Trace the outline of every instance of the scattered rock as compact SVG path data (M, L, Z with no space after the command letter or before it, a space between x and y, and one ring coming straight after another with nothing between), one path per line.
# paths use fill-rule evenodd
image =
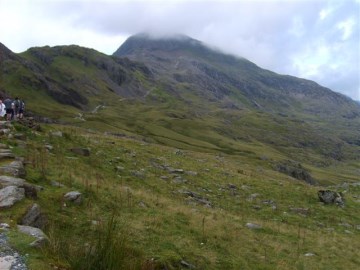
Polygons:
M49 151L53 150L53 146L49 144L45 144L44 146L46 150L47 149Z
M0 149L8 149L9 147L5 144L0 143Z
M10 175L15 177L19 177L21 178L26 176L26 172L24 168L23 164L20 160L16 160L14 161L13 161L9 164L1 166L0 169L0 174Z
M70 151L78 155L85 156L90 156L90 149L88 148L81 148L77 147L75 148L71 148Z
M185 172L187 175L196 176L198 175L198 173L194 171L185 171Z
M9 256L0 257L0 270L9 270L13 269L13 265L15 265L16 261L15 257L11 256L7 255Z
M171 167L167 167L167 171L168 169L169 173L182 174L184 173L184 170L182 169L175 169Z
M64 195L64 199L68 201L72 202L76 204L80 204L82 201L82 194L80 192L76 191L73 191L69 192Z
M315 254L313 253L307 253L303 255L307 257L315 256Z
M58 188L64 187L64 185L56 181L52 180L51 183L52 186L55 187L60 187Z
M253 193L255 194L251 194L248 198L247 200L249 201L253 201L254 200L261 195L257 193Z
M299 214L303 216L307 216L310 212L309 208L289 208L289 209L291 212Z
M254 230L261 229L262 229L262 226L258 224L252 223L246 223L246 227L250 229L256 229Z
M182 266L189 269L195 269L195 266L189 263L184 260L181 260L180 262L181 266Z
M29 208L27 210L25 214L21 220L20 225L24 225L38 228L43 229L44 229L47 223L47 220L46 216L42 213L39 205L35 203Z
M302 180L311 185L313 185L317 184L315 180L305 168L299 163L295 161L291 160L287 160L279 163L274 166L275 170L288 175L299 180Z
M18 140L22 140L22 141L26 140L26 135L22 133L16 133L15 135L14 133L14 138Z
M24 179L8 176L1 175L0 178L0 187L15 186L16 186L20 187L24 185L25 181Z
M20 232L36 238L36 240L31 243L30 246L35 247L40 247L48 241L48 237L45 234L41 229L29 226L21 225L17 225L17 227Z
M237 190L237 186L233 184L229 183L228 186L228 188L233 190Z
M21 200L25 197L25 192L23 188L21 188L14 186L8 186L0 190L0 209L12 207L15 203Z
M63 133L60 131L53 131L55 132L51 132L50 135L56 137L63 137Z
M186 195L193 200L198 203L203 204L203 205L208 207L212 207L212 205L210 201L206 198L203 197L197 193L196 193L192 191L182 190L177 191L182 194Z
M2 229L6 230L10 229L10 225L6 223L0 223L0 229Z
M318 192L318 196L321 202L325 203L326 204L335 204L339 206L344 206L344 198L342 194L340 193L329 190L319 190Z
M13 153L10 150L4 149L3 150L4 151L0 151L0 160L3 159L14 159L15 157ZM3 149L1 149L0 149L1 150Z

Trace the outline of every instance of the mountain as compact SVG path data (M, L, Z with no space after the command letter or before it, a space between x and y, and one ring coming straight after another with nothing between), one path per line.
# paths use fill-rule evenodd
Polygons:
M181 148L205 151L220 151L235 155L244 154L250 157L270 156L272 167L286 158L319 168L341 162L347 162L360 157L360 107L357 103L314 82L265 70L243 58L225 54L187 36L173 36L162 38L154 38L145 34L131 36L111 57L90 49L74 46L64 46L32 48L21 54L15 54L5 47L1 46L0 80L4 92L23 97L27 102L27 108L35 114L51 118L61 122L113 133L142 135L146 140ZM317 176L322 181L328 181L322 176Z
M273 72L262 69L244 58L228 55L210 48L198 41L186 36L178 35L172 37L154 38L145 34L139 34L129 38L113 55L120 57L125 57L146 64L159 79L165 80L169 85L180 84L186 84L205 99L223 102L226 97L230 97L234 107L246 107L259 108L266 111L287 112L294 110L311 114L316 113L322 115L337 114L341 111L345 114L355 114L359 117L359 109L353 101L346 97L321 86L314 82L290 76L279 75Z
M224 54L186 36L180 36L154 39L146 35L136 35L125 42L114 55L108 56L91 49L75 46L37 47L17 54L0 44L0 96L18 96L26 102L25 120L10 122L0 121L0 192L1 212L0 248L10 261L13 254L17 265L27 264L28 269L176 269L354 269L360 264L358 252L360 248L358 238L360 222L360 139L359 106L356 102L308 80L277 74L259 67L243 58ZM49 238L41 248L33 248L41 242L19 232L17 224L40 227ZM8 199L14 192L18 198ZM7 176L24 177L24 181L20 179Z

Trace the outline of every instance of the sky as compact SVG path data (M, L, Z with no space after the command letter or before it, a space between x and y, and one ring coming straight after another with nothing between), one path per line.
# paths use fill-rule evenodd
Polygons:
M49 46L74 44L94 49L110 55L130 36L142 32L147 32L157 35L184 34L226 52L246 58L261 67L278 73L291 75L316 81L320 84L355 100L360 100L360 0L251 0L242 1L220 0L216 1L196 0L149 0L145 1L98 0L0 0L0 42L14 52L22 52L31 47L50 45Z

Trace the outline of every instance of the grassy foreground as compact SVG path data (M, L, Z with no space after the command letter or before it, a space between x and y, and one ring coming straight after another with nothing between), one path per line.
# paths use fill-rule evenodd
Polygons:
M143 138L128 134L120 137L74 127L55 125L42 125L42 131L21 130L28 136L26 149L9 140L17 153L25 157L27 164L27 181L44 187L37 201L49 219L45 232L50 238L49 244L38 251L27 246L32 240L12 231L9 238L22 254L28 254L27 261L30 269L249 269L356 269L360 264L358 253L360 249L360 212L359 203L360 187L346 188L346 206L342 208L323 204L318 201L317 192L321 188L308 185L300 181L274 171L271 159L284 158L280 153L270 151L267 158L261 158L256 146L248 145L247 151L226 154L215 148L204 150L208 145L201 146L202 151L195 148L180 149L147 142ZM356 180L356 174L336 166L324 168L311 168L318 179L342 179L347 182ZM14 225L34 201L27 199L14 207L0 213L0 220ZM84 198L79 206L63 200L63 194L75 190L80 191ZM90 156L79 156L69 150L75 147L90 148ZM261 229L249 229L247 223L259 224ZM52 180L61 183L64 187L53 187ZM51 151L45 149L46 144L53 146ZM55 131L61 131L63 136L56 136ZM352 164L352 168L359 168L359 164Z

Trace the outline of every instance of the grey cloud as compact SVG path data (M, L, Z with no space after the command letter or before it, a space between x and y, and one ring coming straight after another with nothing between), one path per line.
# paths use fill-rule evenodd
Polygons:
M188 35L230 53L245 57L262 67L284 74L289 74L301 77L305 76L333 89L348 95L355 99L360 99L358 91L360 87L359 76L359 66L360 58L359 45L360 41L359 16L360 3L354 0L332 1L320 0L316 1L179 1L154 1L119 1L62 1L48 2L35 6L36 12L49 19L70 22L71 26L77 29L97 32L108 35L123 35L127 36L141 32L149 32L159 35L163 34L180 33ZM348 40L342 40L343 30L336 25L352 16L355 20L353 32ZM336 54L332 58L322 59L318 49L324 44L329 47L330 52ZM318 73L309 75L306 64L310 63L313 59L318 59L317 67ZM327 15L321 20L320 12ZM114 51L121 44L114 44ZM329 68L330 64L338 68ZM308 62L302 61L305 56ZM295 66L296 62L303 66Z

